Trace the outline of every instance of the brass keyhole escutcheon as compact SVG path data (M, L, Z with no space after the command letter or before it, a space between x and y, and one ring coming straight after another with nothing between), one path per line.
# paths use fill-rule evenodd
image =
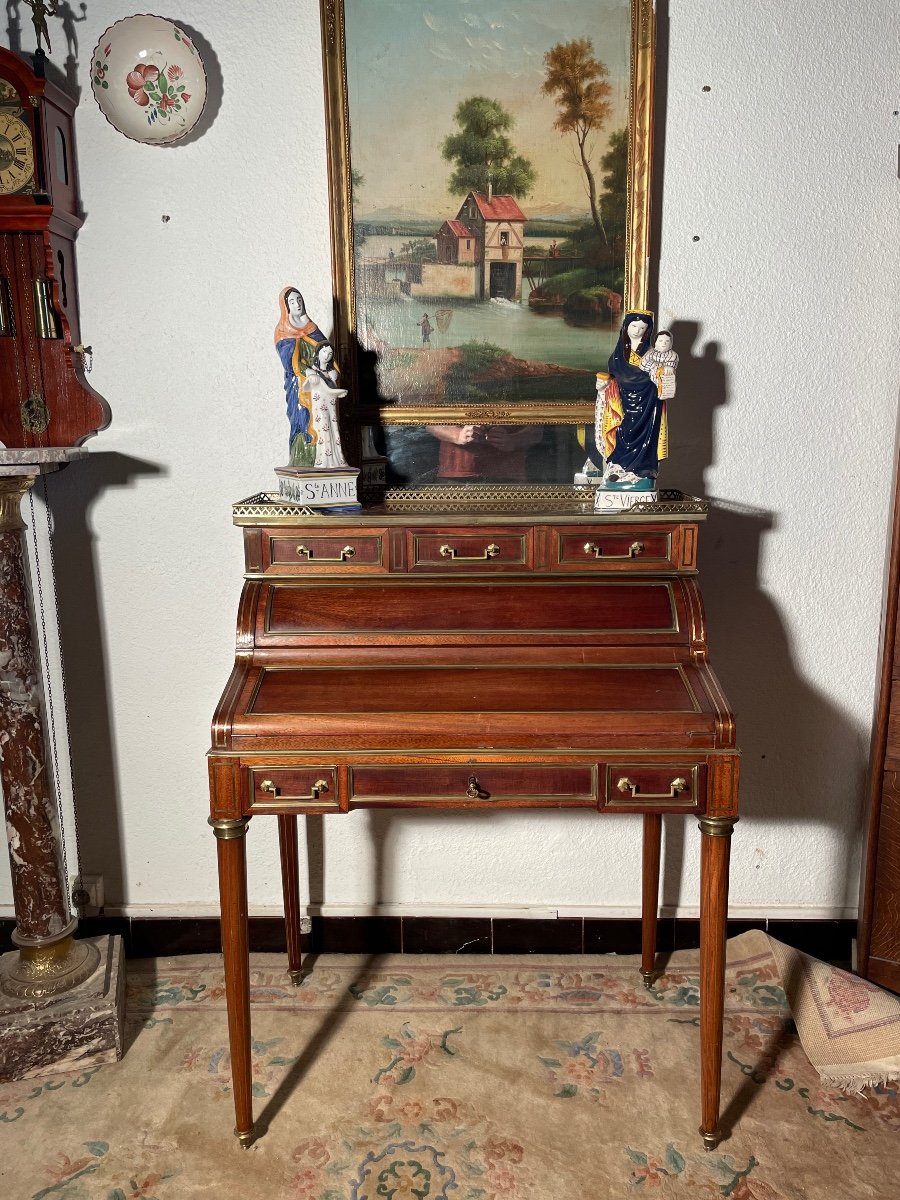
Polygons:
M485 799L489 798L489 794L482 789L475 774L471 774L468 779L468 785L466 789L466 796L473 799Z

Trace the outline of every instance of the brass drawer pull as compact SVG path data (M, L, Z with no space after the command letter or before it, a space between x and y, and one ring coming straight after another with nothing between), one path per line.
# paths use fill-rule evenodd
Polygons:
M356 552L353 546L347 545L342 549L337 557L331 557L319 556L315 561L324 562L343 562L347 559L352 558ZM306 557L307 560L313 560L314 556L314 551L302 544L297 547L297 554Z
M500 554L500 548L497 544L491 543L484 549L483 553L479 555L467 556L460 555L455 548L448 544L441 545L439 553L443 557L452 559L455 561L479 561L488 560Z
M615 555L604 555L600 547L591 542L586 542L583 547L585 554L592 555L597 559L603 558L606 561L623 561L632 559L638 556L644 552L644 544L639 542L632 543L627 554Z
M326 780L320 779L315 782L310 793L305 795L287 796L280 795L280 790L273 781L266 779L261 782L260 790L271 794L281 800L287 802L317 801L320 797L320 793L329 791L329 785Z
M483 790L477 780L476 776L473 774L468 777L468 785L466 789L466 796L473 799L488 799L490 794Z
M640 793L638 784L626 777L622 777L617 782L617 787L620 792L630 792L632 798L650 801L674 799L680 792L687 790L688 786L687 780L682 777L675 778L671 783L669 792L661 794Z

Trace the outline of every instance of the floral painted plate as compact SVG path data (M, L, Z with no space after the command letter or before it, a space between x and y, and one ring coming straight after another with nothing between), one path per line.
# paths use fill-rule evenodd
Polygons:
M92 55L91 75L93 94L102 112L111 125L126 136L140 142L162 144L176 141L190 132L199 120L206 100L207 86L206 74L199 54L190 38L171 21L153 15L136 15L118 21L105 31Z

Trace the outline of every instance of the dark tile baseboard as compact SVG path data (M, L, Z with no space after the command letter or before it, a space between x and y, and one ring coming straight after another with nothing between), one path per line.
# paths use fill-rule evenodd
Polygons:
M639 919L566 918L556 919L397 917L313 917L311 934L303 939L306 950L316 953L576 954L638 954L642 948ZM128 958L219 952L220 946L219 921L215 918L137 918L100 916L81 919L79 935L120 934ZM825 961L849 967L856 920L782 920L762 919L728 921L728 937L753 929L762 929L781 941ZM690 918L659 918L657 948L661 953L699 946L699 921ZM285 953L284 921L276 917L250 918L249 937L251 950ZM0 953L12 949L13 920L0 920Z

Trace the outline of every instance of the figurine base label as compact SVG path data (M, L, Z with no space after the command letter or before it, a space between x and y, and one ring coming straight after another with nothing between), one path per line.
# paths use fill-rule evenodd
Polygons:
M658 490L615 490L598 487L594 489L594 512L607 512L624 511L638 504L658 502L659 495Z
M356 509L360 507L357 495L357 481L360 471L355 468L321 468L284 467L275 469L279 480L279 494L283 499L314 509Z

